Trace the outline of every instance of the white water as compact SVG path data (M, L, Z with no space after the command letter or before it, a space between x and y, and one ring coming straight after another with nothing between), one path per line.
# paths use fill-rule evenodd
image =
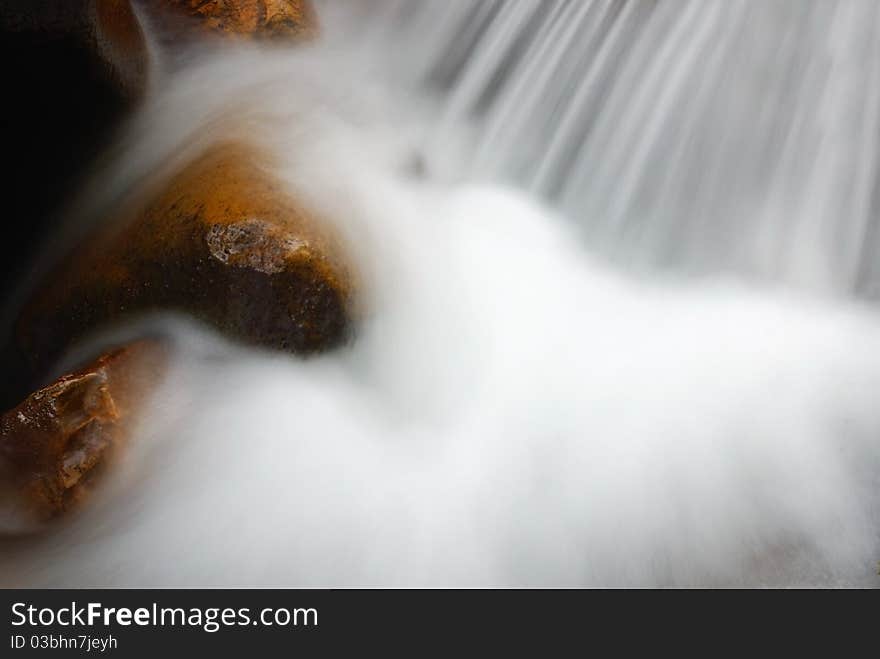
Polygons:
M353 19L350 3L341 2L339 13L364 61L380 60L398 77L445 96L435 142L446 143L461 131L462 121L473 122L473 133L464 150L468 175L482 179L511 181L553 201L579 225L586 244L630 268L672 264L699 272L725 271L763 278L778 278L824 292L877 294L880 247L876 230L878 165L876 144L880 138L880 6L872 0L683 0L679 1L563 0L478 1L388 0L362 4Z
M178 320L161 321L178 343L173 369L133 441L134 448L96 505L38 541L3 547L0 566L2 585L868 585L877 585L880 554L880 416L875 399L880 383L880 319L872 307L724 277L681 280L667 274L636 278L593 259L575 225L512 188L450 180L449 166L472 134L453 117L439 143L431 121L448 108L367 83L348 51L329 38L326 47L302 53L240 53L190 66L163 83L131 131L102 187L110 197L187 146L235 135L266 143L285 160L279 171L296 194L334 220L349 243L361 276L365 314L355 342L347 349L306 362L274 353L241 350ZM411 165L419 148L429 164L427 178L414 176ZM791 250L816 248L810 241L792 240Z

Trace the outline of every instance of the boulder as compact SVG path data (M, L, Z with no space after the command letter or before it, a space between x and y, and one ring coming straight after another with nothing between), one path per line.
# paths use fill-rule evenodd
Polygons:
M317 23L312 6L307 0L150 0L154 15L167 27L171 27L175 16L186 17L191 25L196 25L204 31L228 37L264 39L293 39L312 36L316 30ZM177 28L182 27L178 21Z
M272 174L270 157L248 145L232 142L215 144L168 177L162 178L123 203L116 216L69 254L36 285L15 326L16 341L32 377L41 377L73 342L111 322L142 312L171 310L187 313L242 341L305 355L341 344L346 338L350 323L352 279L343 251L330 226L301 206Z
M38 528L45 522L73 509L86 498L119 453L136 418L144 398L161 379L166 357L165 349L160 342L144 340L109 351L81 369L63 376L28 396L20 405L0 416L0 533L18 533Z

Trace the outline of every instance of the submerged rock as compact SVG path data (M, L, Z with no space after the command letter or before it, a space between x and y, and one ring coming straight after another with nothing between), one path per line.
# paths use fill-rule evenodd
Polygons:
M307 37L315 34L317 22L311 4L306 0L150 0L159 18L167 27L176 16L185 16L205 30L226 36L245 37L264 39L285 39Z
M85 499L125 442L143 398L159 380L165 363L165 350L159 342L144 340L108 352L83 368L63 376L28 396L20 405L0 416L0 533L12 533L32 530L41 524L70 510Z

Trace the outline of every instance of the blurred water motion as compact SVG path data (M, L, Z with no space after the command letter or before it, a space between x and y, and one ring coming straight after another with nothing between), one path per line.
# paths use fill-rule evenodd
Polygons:
M128 128L90 200L95 209L183 152L234 137L267 148L283 189L336 227L350 249L362 313L352 344L310 360L245 349L177 318L127 328L136 335L157 328L170 337L173 366L135 433L132 451L97 504L57 532L0 548L0 585L308 585L877 586L880 530L880 318L875 307L839 297L873 292L880 4L869 2L452 2L322 2L322 39L305 50L245 49L204 58L183 56ZM731 272L805 287L745 284L740 277L632 277L661 265L677 272ZM589 251L617 260L611 268Z
M747 275L777 278L822 292L876 294L880 289L880 237L877 230L878 141L880 129L880 5L871 0L805 1L693 0L687 3L619 0L448 2L394 0L345 6L337 15L348 39L358 39L364 59L379 63L396 77L444 96L440 128L427 137L428 144L446 144L459 132L463 119L473 124L465 146L467 176L512 181L553 201L581 225L590 246L631 266L671 265L696 271L732 270Z

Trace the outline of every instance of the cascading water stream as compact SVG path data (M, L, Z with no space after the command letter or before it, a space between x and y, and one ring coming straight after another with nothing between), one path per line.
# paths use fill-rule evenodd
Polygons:
M782 280L824 292L874 294L878 278L877 195L877 144L880 139L880 8L871 0L831 2L720 0L681 2L629 2L613 0L566 2L457 2L450 5L428 1L379 3L342 16L358 26L343 38L360 40L363 57L381 60L392 76L441 95L440 122L425 139L429 154L459 136L463 121L472 125L462 159L453 165L468 178L509 181L550 200L581 227L588 245L630 266L669 265L699 271L724 270Z
M311 48L186 53L174 62L120 142L77 213L91 217L173 159L222 140L244 139L276 157L273 173L292 196L337 228L358 276L359 319L352 345L310 360L243 348L178 318L142 321L174 341L172 367L104 495L71 523L41 537L0 545L0 584L37 586L330 585L876 585L880 546L880 317L851 293L872 294L879 237L875 229L880 57L880 6L872 2L789 1L583 2L390 0L321 3L324 34ZM656 266L701 276L658 276Z

